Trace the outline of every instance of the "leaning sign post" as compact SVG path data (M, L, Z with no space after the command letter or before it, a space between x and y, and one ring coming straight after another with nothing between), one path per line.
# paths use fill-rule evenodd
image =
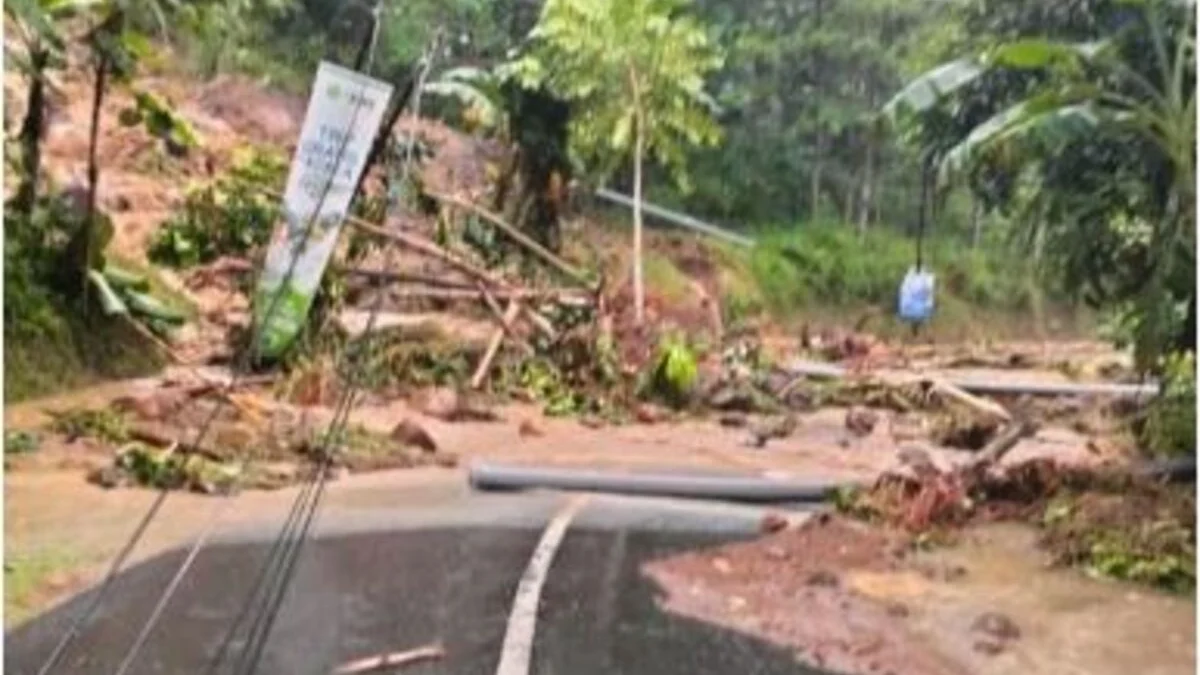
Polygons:
M268 358L278 357L291 343L302 328L327 264L333 252L357 184L392 93L391 85L328 62L321 62L318 69L296 151L291 164L282 206L284 218L272 235L263 270L254 297L254 321L259 328L258 355Z

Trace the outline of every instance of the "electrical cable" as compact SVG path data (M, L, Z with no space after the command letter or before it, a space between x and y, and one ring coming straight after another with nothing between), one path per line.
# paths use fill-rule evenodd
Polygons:
M318 465L314 467L314 474L304 485L294 501L279 535L274 542L265 562L235 619L224 636L220 647L206 670L207 673L215 673L229 652L237 632L248 616L251 608L257 601L262 606L250 629L241 664L250 669L261 655L262 647L286 589L287 581L292 575L304 534L309 530L321 497L332 456L329 452L329 443L344 430L360 383L351 375L352 385L339 403L333 420L322 444ZM382 296L378 296L368 321L367 334L371 331L381 308ZM411 85L405 91L397 108L404 108L404 100L413 94ZM301 512L304 512L303 525L298 525ZM411 142L407 157L412 158ZM295 535L299 526L300 537ZM377 33L371 39L376 41Z
M260 662L271 631L278 616L291 581L294 577L301 552L321 503L333 457L329 443L343 433L362 385L361 368L356 372L348 373L349 384L338 406L333 420L321 446L312 481L297 497L297 504L302 504L304 519L297 532L288 532L288 527L295 522L286 523L279 538L289 538L277 562L273 561L279 570L278 578L273 580L267 593L269 597L252 626L240 663L239 673L252 673ZM429 69L440 36L436 35L421 62L421 70L413 91L414 111L419 111L420 94L424 79ZM383 295L378 293L368 319L366 335L371 333L382 306ZM408 151L401 169L406 173L411 165L414 139L410 138ZM388 248L387 255L389 263L394 254L394 249ZM369 339L363 349L371 347Z

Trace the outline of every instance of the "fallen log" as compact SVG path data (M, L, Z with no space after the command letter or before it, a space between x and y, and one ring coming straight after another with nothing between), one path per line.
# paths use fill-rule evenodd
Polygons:
M1023 439L1033 436L1039 429L1038 423L1030 420L1018 420L1010 424L999 432L975 457L972 462L974 468L983 468L998 462Z
M947 399L955 401L969 408L985 417L994 419L1001 422L1012 422L1012 416L1004 407L994 402L971 394L954 385L942 380L930 380L930 392L940 395Z

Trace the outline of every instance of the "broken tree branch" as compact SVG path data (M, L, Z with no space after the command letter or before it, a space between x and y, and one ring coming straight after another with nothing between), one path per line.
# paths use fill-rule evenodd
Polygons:
M356 675L383 669L391 669L415 663L443 658L445 654L444 648L437 644L399 652L392 652L356 660L344 664L334 670L334 675Z
M500 326L512 341L516 342L528 355L532 356L535 352L532 346L518 336L514 329L514 323L517 317L515 313L511 320L500 307L496 299L485 285L481 283L478 286L478 294L483 300L485 305L492 311Z
M433 242L415 234L391 230L353 216L346 216L346 222L366 233L406 247L414 251L439 260L472 277L501 288L510 288L511 285L493 274L462 259Z
M1002 422L1012 422L1012 416L1004 407L995 402L969 393L958 387L943 380L929 380L930 392L959 403L986 417Z
M990 442L977 454L972 463L975 468L984 468L997 462L1022 440L1035 435L1040 428L1036 422L1029 420L1018 420L1008 425Z
M476 389L480 388L487 373L502 344L506 332L505 328L499 328L493 334L487 349L471 379L471 388ZM505 324L511 324L516 318L521 306L515 301L509 301L507 308L502 318Z
M426 191L428 196L440 202L472 212L490 223L552 267L573 280L585 288L591 288L595 285L586 275L505 221L499 216L476 204L448 195Z

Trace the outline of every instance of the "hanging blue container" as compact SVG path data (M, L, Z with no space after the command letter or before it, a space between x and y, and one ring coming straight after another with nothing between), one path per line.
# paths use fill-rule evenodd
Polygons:
M913 267L909 269L900 285L898 303L898 315L901 320L914 323L922 323L928 321L932 316L934 308L934 275L922 269Z

